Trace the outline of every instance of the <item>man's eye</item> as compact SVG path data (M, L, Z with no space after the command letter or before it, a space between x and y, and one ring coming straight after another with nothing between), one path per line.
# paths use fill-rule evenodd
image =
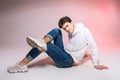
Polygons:
M68 25L65 26L68 27Z

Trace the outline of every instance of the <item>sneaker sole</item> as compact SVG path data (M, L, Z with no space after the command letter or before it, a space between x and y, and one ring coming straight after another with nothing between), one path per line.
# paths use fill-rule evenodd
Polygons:
M10 73L24 73L29 71L27 70L25 71L17 71L13 72L7 71Z
M30 45L32 47L36 48L40 48L42 47L38 45L31 37L27 37L26 40L29 46Z

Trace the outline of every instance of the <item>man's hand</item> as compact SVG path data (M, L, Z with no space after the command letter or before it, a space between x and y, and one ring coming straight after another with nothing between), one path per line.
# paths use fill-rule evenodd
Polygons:
M108 67L103 65L98 65L94 66L95 68L100 70L107 69L108 69Z
M40 47L40 49L38 46L38 50L43 51L41 52L46 52L45 48L44 47Z

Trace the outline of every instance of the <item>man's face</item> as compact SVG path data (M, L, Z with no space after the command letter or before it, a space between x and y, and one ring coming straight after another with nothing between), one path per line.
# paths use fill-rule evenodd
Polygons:
M74 29L73 23L72 23L67 22L63 24L62 29L69 33L72 33L73 31L73 27Z

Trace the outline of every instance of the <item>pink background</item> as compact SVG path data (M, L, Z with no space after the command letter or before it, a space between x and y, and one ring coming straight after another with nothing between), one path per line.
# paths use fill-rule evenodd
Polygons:
M45 35L48 31L54 27L57 27L57 25L59 18L60 18L67 15L67 16L71 17L74 23L83 22L92 32L94 36L99 49L99 51L120 51L120 0L2 0L4 1L0 1L1 5L0 14L0 48L6 48L16 47L27 48L28 46L25 40L26 37L28 36L32 36L39 39L40 38ZM67 44L67 40L66 38L67 34L65 32L64 36L65 44Z
M0 0L0 64L0 80L120 80L120 63L119 65L120 57L120 0ZM13 65L18 61L22 60L26 55L31 48L31 47L27 45L26 40L26 36L31 36L39 39L45 35L48 31L57 26L59 18L60 18L67 15L71 17L74 23L82 22L90 29L94 36L99 49L99 63L107 66L110 68L107 70L103 70L101 71L94 68L90 60L87 62L81 65L76 67L66 68L59 68L55 66L52 65L49 59L45 58L48 54L42 54L36 58L33 62L29 63L34 67L31 67L27 73L13 74L8 73L7 71L7 67ZM67 35L68 34L63 31L64 35L64 40L65 46L67 43Z

